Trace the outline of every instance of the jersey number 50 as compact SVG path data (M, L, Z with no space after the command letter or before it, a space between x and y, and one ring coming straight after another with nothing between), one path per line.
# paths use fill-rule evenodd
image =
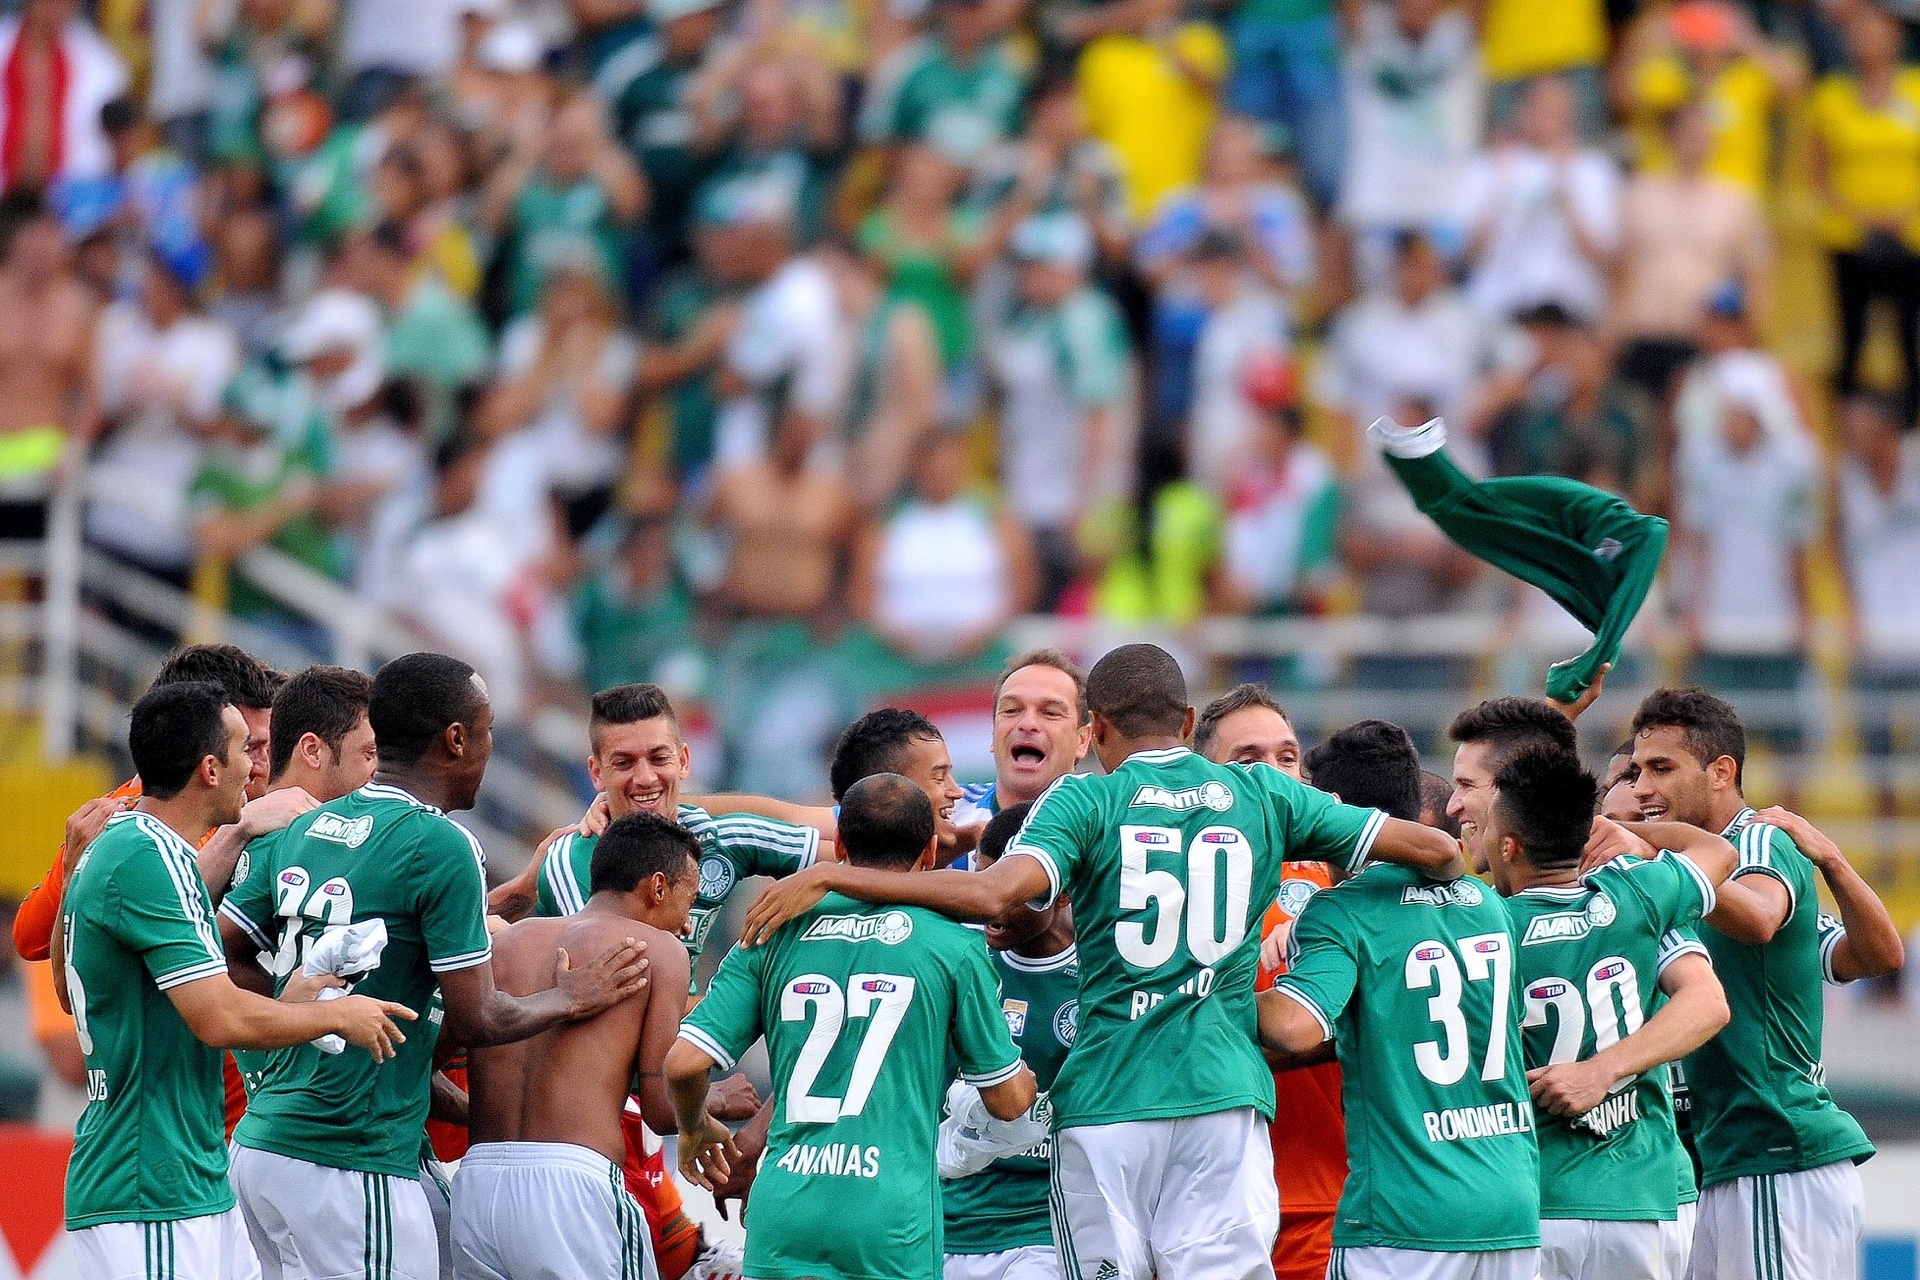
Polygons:
M1180 854L1183 834L1178 828L1124 825L1119 828L1122 855L1118 905L1123 912L1138 912L1157 907L1150 936L1145 922L1126 919L1115 926L1115 944L1122 958L1139 969L1157 969L1173 958L1184 930L1188 952L1201 965L1215 965L1241 944L1248 932L1253 870L1252 850L1244 834L1232 827L1210 826L1195 834L1185 850L1185 882L1172 871L1147 869L1150 853ZM1217 913L1219 888L1224 876L1224 910Z

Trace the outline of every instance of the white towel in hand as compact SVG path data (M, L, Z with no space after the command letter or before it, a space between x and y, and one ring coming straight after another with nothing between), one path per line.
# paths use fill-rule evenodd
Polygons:
M377 968L388 939L384 919L375 918L344 927L329 929L310 948L302 966L308 977L336 976L349 984ZM344 1037L329 1033L311 1042L325 1053L339 1054L347 1047ZM326 988L317 995L317 1000L325 1001L348 994L349 988Z
M1040 1098L1024 1115L1005 1121L994 1118L986 1108L978 1088L958 1080L950 1087L947 1098L948 1116L939 1127L936 1158L940 1175L949 1179L977 1174L997 1159L1035 1147L1046 1140L1050 1131L1048 1121L1035 1118L1037 1114L1051 1114Z

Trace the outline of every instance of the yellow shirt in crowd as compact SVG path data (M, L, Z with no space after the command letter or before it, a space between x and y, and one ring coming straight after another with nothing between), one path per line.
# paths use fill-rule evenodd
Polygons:
M1876 109L1865 102L1857 79L1839 73L1823 78L1814 88L1809 103L1810 126L1826 152L1830 187L1836 198L1850 208L1870 214L1896 214L1903 217L1903 239L1910 248L1920 251L1920 69L1907 68L1896 72L1893 96L1886 107ZM1832 249L1857 249L1866 234L1861 222L1831 205L1822 213L1819 230L1822 241Z
M1489 79L1496 81L1513 80L1602 63L1607 53L1607 27L1602 0L1486 0L1482 40L1484 65Z
M1136 36L1115 34L1096 39L1082 55L1078 70L1078 84L1089 132L1112 146L1120 158L1131 211L1136 219L1145 219L1165 194L1196 182L1200 176L1206 141L1218 112L1213 97L1194 84L1153 42ZM1173 32L1172 46L1187 63L1213 79L1225 78L1230 56L1222 35L1210 24L1188 22Z
M1765 70L1751 59L1741 58L1728 63L1706 85L1700 97L1713 126L1713 149L1707 166L1710 173L1763 198L1771 183L1771 118L1775 105L1774 87ZM1642 169L1662 173L1672 168L1673 160L1661 128L1664 115L1688 101L1695 92L1695 75L1678 55L1662 54L1643 61L1634 71L1633 132Z

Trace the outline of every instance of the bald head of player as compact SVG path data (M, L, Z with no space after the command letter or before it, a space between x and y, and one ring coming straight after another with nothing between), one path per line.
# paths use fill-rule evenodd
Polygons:
M492 711L484 682L469 664L445 654L421 651L388 661L374 676L367 713L374 733L379 765L375 781L385 781L446 812L472 808L492 752Z
M1139 643L1120 646L1098 661L1088 676L1087 695L1091 719L1093 751L1109 774L1136 752L1183 747L1194 728L1195 712L1188 702L1186 682L1177 662L1166 650L1151 644Z
M839 843L847 862L853 865L904 872L928 870L936 864L939 845L932 805L921 786L900 774L882 773L869 776L850 785L842 795L839 822Z

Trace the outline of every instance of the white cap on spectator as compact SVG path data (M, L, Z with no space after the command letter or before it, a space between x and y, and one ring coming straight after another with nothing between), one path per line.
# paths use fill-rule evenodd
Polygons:
M1092 233L1083 219L1071 212L1030 216L1017 226L1011 238L1010 247L1014 257L1028 261L1084 270L1092 263L1094 246Z
M381 321L378 306L364 295L343 289L329 288L314 295L299 313L284 335L280 344L283 354L293 363L303 363L326 353L341 350L358 352L377 345L381 334Z
M515 75L528 73L538 68L546 51L541 37L529 24L504 20L495 26L482 38L476 51L477 60L484 68L503 74Z

